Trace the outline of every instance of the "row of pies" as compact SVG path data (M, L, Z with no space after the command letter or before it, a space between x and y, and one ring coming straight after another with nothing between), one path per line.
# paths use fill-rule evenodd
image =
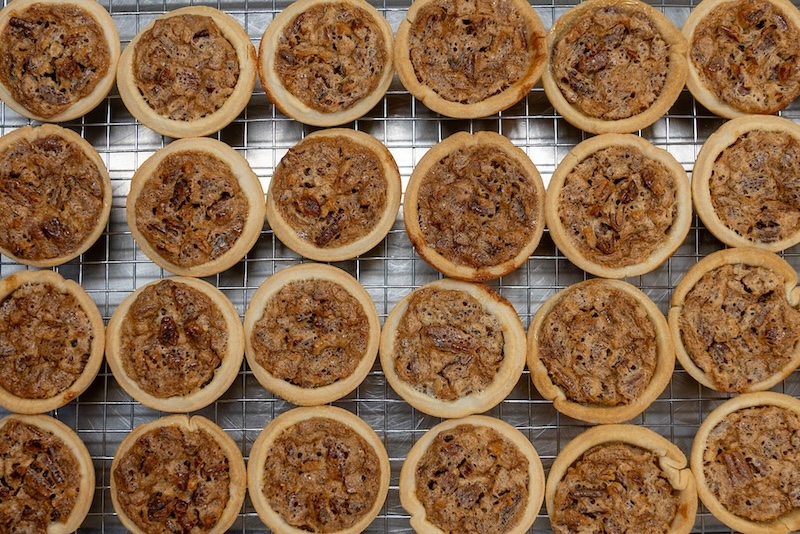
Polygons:
M797 494L800 453L800 399L774 392L744 394L722 403L707 416L696 433L689 463L679 448L652 430L629 424L598 425L577 435L560 450L546 476L534 444L521 431L498 419L481 415L446 420L422 434L405 456L399 478L399 497L416 532L490 532L520 534L530 529L544 501L554 533L597 531L690 533L694 525L699 498L720 521L742 533L788 533L800 527L800 499ZM170 415L138 426L119 443L110 468L110 496L119 519L128 530L137 534L168 531L224 532L235 523L247 491L261 520L277 534L316 532L354 534L365 530L383 508L389 488L390 462L385 447L374 430L354 413L335 407L295 408L272 419L253 444L247 465L238 446L223 429L202 416ZM0 460L14 468L1 471L0 526L52 532L72 532L84 521L94 495L95 472L87 448L71 428L46 415L10 415L0 421Z
M0 99L24 116L51 123L81 117L105 98L115 81L125 104L135 118L157 132L170 137L198 137L214 133L233 121L248 104L258 75L266 93L280 111L297 120L317 126L339 126L365 115L384 97L396 70L405 87L431 109L448 117L471 118L491 115L518 103L541 78L548 98L567 121L591 133L631 133L655 123L673 105L685 85L706 108L726 118L749 114L775 114L800 96L800 59L795 51L800 41L800 11L787 0L706 0L691 12L681 32L663 13L641 1L592 0L565 11L547 34L533 7L526 0L427 0L413 2L394 37L387 20L364 0L298 0L279 13L264 31L258 53L238 20L219 10L203 6L176 9L154 19L140 31L122 53L117 30L110 14L92 0L13 0L0 14Z

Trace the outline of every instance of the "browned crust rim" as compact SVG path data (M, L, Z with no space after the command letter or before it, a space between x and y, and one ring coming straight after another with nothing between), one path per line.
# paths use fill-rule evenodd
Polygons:
M115 83L121 47L119 34L115 23L108 11L97 2L92 0L69 0L68 3L78 6L90 14L96 21L104 33L109 50L110 56L108 70L103 78L99 80L94 90L84 98L76 102L64 111L50 117L42 117L32 112L15 100L7 88L0 83L0 100L17 113L28 118L48 123L66 122L81 117L93 109L108 95ZM34 4L52 4L62 5L64 0L15 0L7 5L0 13L0 32L8 23L9 19L22 9Z
M659 10L639 0L588 0L568 10L559 18L547 34L548 65L542 75L542 82L547 98L559 114L571 124L588 132L597 134L610 133L631 133L650 126L663 116L676 101L686 82L688 70L687 59L688 47L687 42L677 27ZM614 120L605 120L587 116L568 102L559 89L553 76L549 63L555 42L570 25L590 11L594 11L607 7L621 5L640 10L647 14L669 46L669 67L664 85L660 95L646 111L624 119Z
M263 33L259 48L257 67L259 78L268 98L280 112L298 121L314 126L327 127L338 126L355 120L363 116L379 103L389 88L395 71L392 55L394 36L388 21L368 2L361 0L296 0L280 12L267 27ZM373 21L379 28L386 44L387 62L374 91L367 97L347 109L333 113L323 113L309 107L285 88L275 73L275 64L274 55L279 37L284 29L299 14L318 4L348 4L359 8L371 15Z
M331 265L308 263L298 265L282 270L266 279L257 290L251 299L244 316L244 341L245 353L248 365L258 381L265 389L276 394L294 404L302 406L313 406L325 404L339 399L356 389L373 367L378 351L380 335L380 322L378 312L372 299L360 283L345 271ZM271 299L286 285L294 281L325 280L341 286L354 298L359 302L369 323L369 336L366 351L353 373L348 377L328 385L315 388L304 388L275 377L257 362L255 350L252 344L251 337L256 324L263 316L266 307Z
M545 475L541 460L532 443L519 430L502 420L482 415L472 415L464 418L448 419L438 424L426 432L412 447L402 465L399 484L400 503L409 512L411 524L416 532L443 533L440 529L427 520L424 505L419 500L416 494L416 469L417 465L434 440L441 432L452 429L460 425L468 425L491 428L512 442L527 459L529 463L528 471L529 477L528 498L522 520L505 534L521 534L528 531L541 508L545 492Z
M547 510L551 517L555 509L555 495L559 484L566 474L569 468L591 448L601 444L620 443L632 445L655 453L659 458L659 466L664 472L673 488L680 492L678 511L668 531L674 534L688 534L694 525L697 508L697 488L686 457L681 450L668 440L650 429L630 424L611 424L597 426L586 430L573 439L559 452L550 469L546 485L545 500Z
M282 517L272 509L262 491L264 483L264 466L271 446L277 437L286 429L302 421L319 417L333 420L345 425L354 431L370 445L379 461L381 478L377 497L371 509L351 527L337 532L336 534L356 534L365 530L381 510L388 494L390 475L391 470L388 455L379 437L367 423L354 414L341 408L328 406L294 408L274 418L259 435L252 447L247 467L247 479L250 498L259 517L264 524L278 534L301 534L305 532L286 523Z
M800 143L800 125L788 119L770 115L743 115L726 122L708 137L698 153L692 172L692 194L695 207L699 217L708 230L719 240L730 247L757 247L773 252L779 252L800 243L800 231L781 240L767 243L749 239L737 233L721 220L713 206L709 187L709 183L714 165L720 154L744 135L753 131L777 132L794 138Z
M776 254L759 248L751 247L738 247L716 251L703 258L689 269L675 287L672 295L668 317L670 333L675 348L676 358L684 369L696 380L705 387L714 390L718 389L714 382L693 361L683 344L680 329L680 317L687 294L691 291L705 274L724 265L742 264L754 267L762 267L778 274L784 281L784 295L788 303L794 308L800 307L800 288L798 288L798 274L790 264ZM755 392L768 390L785 378L800 366L800 342L794 348L792 357L782 369L767 379L749 386L743 392Z
M228 350L215 372L212 381L194 393L183 396L160 398L152 395L142 389L124 370L121 353L122 339L121 330L123 322L136 298L147 288L157 284L162 280L156 280L139 288L125 298L115 310L108 323L105 348L108 365L115 378L126 393L144 405L156 410L173 413L194 411L209 405L220 397L230 386L238 375L243 358L244 348L242 324L237 311L231 302L219 289L201 279L178 276L164 279L179 284L183 284L203 293L215 304L223 317L228 334Z
M687 173L676 159L667 151L657 147L644 138L631 134L619 134L609 133L595 136L581 142L572 149L558 165L548 185L545 208L545 216L551 237L556 245L572 263L581 269L600 277L620 279L648 273L656 269L668 259L684 241L691 227L692 215L691 189ZM584 256L571 240L558 215L560 192L568 176L579 163L600 150L612 146L625 146L634 148L647 157L661 163L673 174L676 190L676 199L677 213L663 246L656 250L644 262L618 267L607 267L597 263Z
M729 512L717 499L707 485L703 468L703 456L709 435L714 428L727 416L742 409L761 406L776 406L800 414L800 400L786 394L768 391L740 394L725 401L708 414L700 426L693 441L690 458L691 469L696 480L697 492L703 504L715 517L731 528L747 534L787 534L800 528L800 509L796 508L789 513L768 523L751 521Z
M542 22L535 10L527 1L513 0L520 13L524 17L531 39L536 40L536 55L524 76L504 91L479 102L468 104L450 101L443 98L431 88L418 80L409 55L410 30L419 11L424 7L440 0L418 0L413 2L407 12L406 17L400 24L397 31L394 48L394 60L399 78L403 86L416 98L422 101L425 106L442 115L455 118L478 118L488 116L511 107L527 95L541 78L547 63L547 49L545 43L546 33Z
M462 131L451 135L428 150L414 168L406 188L403 210L403 220L407 234L418 254L429 264L448 277L468 281L483 282L499 278L517 269L524 264L537 247L543 234L546 219L545 190L542 178L535 165L527 154L503 135L489 131L482 131L472 134ZM430 169L436 166L440 160L456 150L479 146L492 146L514 160L523 170L536 190L537 213L540 217L526 244L515 257L493 266L476 268L457 264L442 255L428 245L419 225L419 215L417 201L421 184Z
M334 138L343 137L365 148L375 155L381 163L387 187L385 208L380 218L369 232L353 242L340 247L328 248L316 246L311 240L301 238L298 234L281 215L277 206L272 180L267 191L266 204L266 215L268 223L278 239L291 249L305 257L316 261L329 262L345 261L365 253L373 248L385 238L396 220L400 207L402 192L401 176L395 159L383 143L371 135L361 131L344 128L331 128L311 133L296 145L297 147L306 141L326 137Z
M222 515L215 526L209 530L210 534L220 534L226 531L235 521L243 504L247 486L246 471L245 463L241 452L237 445L227 433L215 423L199 415L189 416L182 414L174 414L137 426L123 439L113 457L110 473L110 492L113 506L125 528L136 534L144 534L142 530L126 515L118 500L118 492L114 474L122 458L135 444L138 439L149 431L162 427L175 426L189 432L202 430L210 435L222 449L228 459L230 476L229 499Z
M394 345L399 325L408 308L409 301L413 292L405 296L390 312L385 322L381 335L379 355L384 374L391 387L407 402L415 408L427 414L438 417L456 418L487 411L503 400L511 391L518 382L525 365L525 334L522 322L511 304L489 287L482 284L449 279L441 279L427 284L422 287L464 292L479 301L485 311L497 317L503 326L504 348L504 359L490 386L480 392L471 394L453 401L444 401L419 391L404 381L398 376L394 366L395 359Z
M537 390L545 398L553 401L555 409L572 418L592 423L620 423L631 419L645 411L665 389L672 377L675 360L675 351L669 333L667 320L652 300L638 288L625 281L609 279L590 279L568 287L558 292L548 299L537 311L532 320L527 333L527 361L531 374L531 378ZM636 301L646 312L652 323L656 333L657 359L655 371L642 396L629 404L611 407L593 406L575 402L568 399L563 390L551 381L546 367L539 357L539 343L544 322L548 315L568 293L576 288L593 284L607 284L624 292Z
M179 276L205 277L220 273L233 266L243 258L255 244L259 237L264 224L265 216L264 192L259 179L243 156L224 142L211 138L183 138L175 141L157 151L136 170L131 180L130 189L126 199L126 214L128 226L136 243L153 262L164 269ZM135 204L145 185L151 178L161 162L170 155L182 152L199 152L204 152L228 165L248 200L248 212L245 227L234 245L222 255L206 263L187 267L176 265L159 254L155 246L147 240L138 228Z
M78 134L71 130L54 124L43 124L39 126L24 126L12 132L0 137L0 151L21 140L31 142L51 135L60 137L79 147L86 156L96 167L103 183L103 203L102 210L91 233L87 237L82 246L68 254L56 257L39 260L31 260L17 257L5 248L0 247L0 252L19 263L34 267L51 267L63 264L75 258L86 251L97 241L104 231L110 215L112 200L112 187L109 173L105 164L97 151L91 144Z
M162 15L156 20L185 15L197 15L211 17L236 51L240 69L239 78L233 92L218 110L200 119L192 121L182 121L163 117L152 109L141 94L135 81L133 65L134 48L144 33L153 27L155 20L142 28L121 53L117 73L117 83L119 92L125 106L137 120L157 133L173 138L200 137L217 132L232 122L247 106L255 86L256 74L256 51L245 30L234 18L222 11L208 6L189 6L170 11Z

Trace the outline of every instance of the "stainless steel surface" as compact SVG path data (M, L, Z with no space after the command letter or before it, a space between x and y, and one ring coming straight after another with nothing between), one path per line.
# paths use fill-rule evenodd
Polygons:
M126 225L124 205L132 174L147 157L170 141L137 123L126 110L115 90L99 107L83 118L66 124L95 145L109 168L115 193L109 226L89 252L55 270L81 284L97 303L106 322L118 304L136 288L169 274L157 267L137 248ZM522 102L497 116L467 121L439 117L409 95L395 78L389 93L369 115L347 126L368 132L385 143L398 162L404 183L426 149L458 130L501 132L529 154L547 183L562 156L587 136L554 113L539 84ZM109 496L110 464L121 439L135 426L163 415L134 402L119 386L105 365L87 393L52 414L78 432L92 454L97 475L97 486L92 509L81 530L85 532L123 532ZM388 501L368 532L410 532L407 515L399 504L397 485L400 467L409 448L420 435L440 420L415 411L390 389L377 363L356 392L335 404L357 413L377 431L387 448L393 467ZM383 321L396 302L413 289L440 276L415 254L406 236L400 213L391 233L373 251L354 260L335 264L353 274L373 297ZM278 113L258 85L246 110L235 122L215 136L244 154L266 188L276 164L288 149L313 130ZM560 415L533 389L527 369L509 397L489 413L514 425L531 439L548 469L559 449L588 426ZM560 254L546 232L535 254L518 271L490 284L513 303L526 327L542 302L558 290L588 277ZM727 396L704 389L678 366L666 391L648 410L631 422L651 428L674 442L688 455L694 433L705 415ZM199 413L220 424L238 444L246 459L257 434L276 415L293 407L264 390L244 364L235 383L220 400ZM724 121L698 106L685 89L670 113L639 134L668 151L690 172L701 143ZM254 291L270 274L305 260L282 245L265 224L259 241L243 261L222 274L207 279L225 292L242 316ZM675 255L655 272L628 280L644 291L666 312L673 287L687 269L703 256L723 246L695 219L690 234ZM103 0L119 28L123 46L150 20L167 10L191 4L187 1ZM266 26L287 1L223 0L207 4L222 8L242 23L257 47ZM395 30L406 12L410 0L373 1ZM248 499L232 531L265 532ZM680 27L691 9L689 2L652 2ZM533 5L547 27L573 4L557 1ZM0 133L4 134L30 122L0 105ZM695 527L695 532L730 532L701 507ZM800 374L795 373L773 389L795 395L800 394ZM6 276L23 267L0 257L0 276ZM549 523L543 508L531 532L549 532ZM796 268L800 268L800 250L796 247L782 254ZM782 114L800 121L800 102Z

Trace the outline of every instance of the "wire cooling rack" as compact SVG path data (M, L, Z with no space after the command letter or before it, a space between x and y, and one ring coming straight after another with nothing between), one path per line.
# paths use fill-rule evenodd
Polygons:
M144 284L170 275L153 264L136 246L125 222L125 200L133 173L150 155L170 141L134 121L115 90L100 106L82 119L64 124L94 144L109 169L114 190L110 221L101 238L87 253L55 270L80 283L96 302L106 322L122 299ZM563 120L551 107L539 85L517 105L497 115L477 120L455 120L437 116L408 94L395 78L386 98L366 116L346 126L369 133L385 143L397 161L405 185L416 163L430 147L457 131L489 130L501 133L527 152L547 182L566 152L588 136ZM136 426L165 415L140 405L123 392L105 364L91 387L80 398L51 413L79 433L92 455L97 476L94 502L81 532L124 532L112 506L109 490L111 461L120 441ZM391 390L377 362L361 386L350 395L334 404L358 414L374 428L388 449L392 470L389 498L368 533L411 533L408 517L398 501L398 481L401 464L413 443L440 420L415 411ZM441 277L414 253L399 217L384 242L357 259L335 264L356 277L374 299L382 321L397 302L415 288ZM215 136L244 155L266 188L277 164L288 149L314 130L278 113L257 84L248 107L238 119ZM547 471L558 451L588 425L561 415L534 390L527 369L507 399L488 413L516 426L533 442ZM522 268L490 284L514 305L526 328L539 306L558 290L587 278L587 274L573 266L556 248L546 231L539 247ZM674 442L688 456L695 431L705 416L727 396L703 388L678 366L666 391L644 413L630 422L650 428ZM263 390L244 363L236 381L220 400L198 413L218 423L237 442L246 460L254 440L269 421L293 406ZM685 89L667 115L639 134L670 153L690 172L702 142L724 122L700 107ZM225 272L206 279L226 293L242 317L252 294L269 275L305 260L279 242L265 223L260 239L244 260ZM627 280L647 293L666 314L673 288L689 267L707 254L723 247L695 218L690 234L674 256L655 272ZM100 2L112 13L124 47L144 25L165 11L202 1L107 0ZM256 46L269 23L288 1L223 0L207 4L230 13L242 24ZM411 0L372 1L396 31ZM248 498L231 532L266 532ZM688 2L652 2L680 28L693 5ZM533 3L546 28L575 3ZM700 506L694 532L731 532ZM0 133L5 134L30 122L0 104ZM793 395L800 393L800 373L796 372L773 389ZM549 532L549 522L543 507L530 532ZM5 257L0 258L0 277L23 268ZM781 254L796 268L800 268L800 247ZM782 113L786 117L800 121L800 102Z

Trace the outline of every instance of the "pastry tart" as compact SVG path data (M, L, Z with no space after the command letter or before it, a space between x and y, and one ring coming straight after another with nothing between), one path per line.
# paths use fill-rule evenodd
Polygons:
M18 263L38 267L49 267L63 264L85 252L94 244L103 232L109 217L112 199L111 181L106 166L93 146L73 131L50 123L36 127L25 126L0 137L0 252Z
M237 20L220 10L206 6L189 6L170 11L155 19L135 36L121 54L117 75L118 90L125 106L136 119L157 133L174 138L201 137L217 132L232 122L247 107L255 85L257 66L255 49L247 33Z
M245 158L225 143L211 138L189 138L176 141L159 150L143 163L133 176L126 204L128 225L137 244L148 257L159 266L177 275L203 277L217 274L231 267L242 259L257 241L264 224L265 212L264 194L260 181Z
M773 392L760 392L738 395L722 403L706 417L697 432L691 449L691 469L696 479L698 495L705 506L714 516L732 529L747 534L786 534L800 530L800 499L796 493L800 476L800 446L796 440L800 430L800 400L785 394Z
M400 502L410 515L411 525L417 533L472 532L495 532L507 534L521 534L528 531L540 510L544 496L545 478L543 467L538 454L531 442L517 429L505 422L488 416L474 415L459 419L448 419L430 429L414 444L403 463L399 482Z
M542 76L543 87L551 105L571 124L590 133L631 133L650 126L663 116L676 101L685 84L688 70L686 57L687 43L680 31L661 11L640 0L589 0L571 8L558 18L547 35L548 65Z
M674 534L688 534L693 529L697 508L697 492L694 478L682 451L668 440L648 428L626 424L622 425L602 425L588 429L569 442L559 453L550 469L547 481L545 502L554 534L565 534L571 532L668 532Z
M642 413L663 392L670 380L674 369L675 355L666 319L659 309L641 290L623 280L591 279L565 288L548 299L536 312L528 330L528 365L534 385L543 397L552 401L559 412L579 420L595 423L617 423L629 420Z
M134 291L117 307L108 323L106 341L106 355L110 369L122 388L134 399L151 408L166 412L189 412L203 408L218 399L230 386L240 370L243 357L244 347L241 321L233 305L221 291L203 280L186 277L173 277L154 281Z
M278 238L292 250L310 259L329 262L348 260L371 250L387 235L397 217L402 195L401 180L397 164L389 151L379 140L363 132L340 128L330 128L315 132L307 136L287 152L276 167L267 192L266 215L270 226Z
M388 494L390 475L389 459L381 440L370 426L351 412L332 406L295 408L278 416L269 423L253 444L247 470L249 494L259 518L276 534L300 534L304 532L318 532L342 534L356 534L365 530L381 510Z
M175 531L213 533L224 533L235 521L242 507L246 491L246 469L242 454L237 445L219 426L204 417L179 414L168 416L137 426L120 444L111 463L110 493L114 509L125 528L135 534Z
M476 0L419 0L412 3L397 31L394 54L399 79L408 91L432 110L446 116L460 118L476 118L488 116L511 107L525 97L539 80L546 65L545 33L544 26L532 6L526 0Z
M10 108L24 117L44 122L63 122L81 117L96 107L108 94L114 85L121 47L117 28L111 16L101 4L93 0L15 0L0 11L0 80L0 99Z
M385 376L392 388L411 405L424 413L438 417L454 418L487 411L503 400L518 382L525 364L525 331L514 307L492 289L485 285L443 278L427 284L413 291L396 304L386 320L381 334L380 359Z
M95 379L103 360L105 341L105 328L102 317L94 301L77 282L65 279L55 271L19 271L0 280L0 364L3 370L0 374L0 405L12 412L30 414L49 412L67 404L87 389Z
M551 237L558 248L576 266L596 276L608 278L626 278L654 271L670 257L686 238L692 222L691 190L688 177L680 163L667 151L656 147L644 138L629 134L603 134L588 139L575 146L559 164L548 185L545 215Z
M688 54L689 71L686 85L696 100L710 111L725 118L732 118L748 114L775 114L793 102L800 94L800 56L796 53L800 42L800 11L789 0L704 0L692 9L682 28L689 45Z
M50 534L65 534L76 531L83 522L91 507L95 490L95 472L91 457L85 445L74 431L58 420L46 415L8 415L0 420L0 464L7 467L0 472L0 485L4 490L0 506L0 528L5 532L46 532Z
M280 271L266 279L252 297L244 318L245 351L249 368L264 388L297 405L309 406L329 403L346 395L358 387L375 363L380 337L380 323L377 310L370 296L357 280L341 269L325 264L300 264Z
M800 186L795 177L800 176L800 125L790 120L774 116L754 115L735 118L725 123L707 139L697 156L692 175L692 190L695 207L705 226L721 241L729 246L753 246L776 252L789 248L800 242Z
M296 0L281 11L264 31L259 48L258 71L261 83L268 97L283 114L306 124L324 127L338 126L361 118L379 103L390 86L394 73L392 53L394 37L388 21L370 4L363 0Z
M742 247L722 250L709 254L688 270L673 291L668 319L678 361L691 376L710 389L731 393L762 391L769 389L785 378L800 365L800 293L797 273L790 264L775 254L758 248Z
M477 282L492 280L510 273L524 264L539 244L545 226L544 215L545 191L541 176L527 154L502 135L487 131L474 133L458 132L445 139L426 152L414 169L406 189L403 214L406 231L417 253L428 263L447 277Z

